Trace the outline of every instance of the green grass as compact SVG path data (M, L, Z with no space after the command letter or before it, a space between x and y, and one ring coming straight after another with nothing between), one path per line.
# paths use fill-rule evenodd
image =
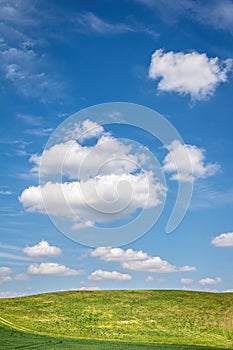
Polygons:
M45 336L34 334L27 333L4 327L0 325L0 350L27 349L57 350L73 350L77 349L78 350L213 350L213 348L207 347L202 347L186 345L175 345L140 343L127 343L123 342L103 341L83 339L70 339L58 337ZM214 348L214 350L228 350L221 348Z
M35 333L58 337L67 337L106 340L127 342L133 344L122 344L122 349L160 349L160 345L155 344L180 344L175 349L192 349L189 345L210 346L217 348L233 348L233 293L203 293L199 292L150 290L152 291L86 291L53 293L19 298L0 300L0 322L6 325L28 333ZM109 347L104 347L106 343L94 342L93 349L114 349L114 343ZM83 340L82 346L92 349L91 344L85 345L87 340ZM154 343L153 345L136 345L137 342L144 343ZM67 342L77 342L77 340L63 340ZM77 349L82 349L79 342ZM118 342L117 349L121 349ZM190 347L181 347L182 344Z

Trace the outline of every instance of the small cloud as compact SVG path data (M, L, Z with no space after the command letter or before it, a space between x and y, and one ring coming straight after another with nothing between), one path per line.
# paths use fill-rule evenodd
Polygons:
M11 195L14 193L12 191L8 190L0 190L0 195Z
M169 152L166 156L163 161L163 168L165 172L169 173L173 173L171 176L171 180L181 181L186 182L192 182L196 179L202 178L206 178L215 174L220 168L219 164L213 163L207 163L205 160L205 150L194 145L184 144L177 140L174 140L171 144L167 146Z
M211 241L212 245L213 245L217 247L233 247L233 232L229 232L231 233L223 233L218 236L217 236Z
M154 281L154 277L150 276L147 276L145 280L146 282L150 282Z
M30 257L37 258L60 255L62 252L60 248L55 246L50 246L48 242L43 240L37 244L33 246L24 248L23 251L26 254Z
M92 138L99 138L104 132L104 130L102 126L88 119L87 119L82 122L83 123L78 123L73 126L72 130L69 130L66 134L64 140L67 141L72 140L76 140L79 142Z
M8 275L11 274L12 274L13 270L11 268L7 267L0 267L0 286L3 283L8 282L12 280L12 277Z
M10 276L2 276L0 279L0 283L8 282L12 280L12 277Z
M23 296L27 295L26 294L22 292L6 291L4 292L0 292L0 298L13 298Z
M51 128L39 128L35 129L30 129L24 130L24 133L27 134L40 137L48 136L52 133L53 129Z
M159 91L175 92L181 95L190 95L193 100L203 100L211 96L215 93L216 87L221 83L227 81L227 74L232 69L233 63L233 59L227 59L222 61L217 57L209 59L205 53L201 54L195 51L188 53L181 52L175 53L172 51L165 53L160 49L155 51L152 56L149 71L149 77L154 80L160 79L157 87Z
M187 285L188 284L192 284L194 282L193 279L187 278L181 278L180 282L183 284Z
M7 267L0 267L0 275L3 276L7 275L12 273L13 271L11 268Z
M83 271L79 270L70 269L69 267L55 263L42 263L38 265L37 264L33 264L29 265L28 270L27 268L27 273L34 275L38 275L57 276L70 276L79 275L83 273Z
M25 123L33 126L41 126L44 122L43 118L38 116L29 115L25 114L17 114L17 118L21 120Z
M77 18L77 22L79 26L79 30L85 33L91 33L91 32L103 35L114 34L118 34L126 32L133 32L134 30L128 25L121 23L119 23L113 24L102 19L91 12L88 12L81 15Z
M211 285L218 284L222 282L222 279L220 277L212 278L206 277L208 278L204 278L200 280L199 279L199 284L204 285L202 286L207 285Z
M24 281L28 279L28 275L25 273L19 273L21 274L17 274L15 277L15 280L22 281Z
M128 281L132 279L132 278L129 274L125 274L115 271L104 271L100 269L95 271L88 276L88 280L101 281L109 280L122 281Z
M90 285L86 286L83 286L77 289L81 291L87 291L85 290L90 291L101 290L101 288L99 286L95 285Z
M196 267L192 266L190 266L186 265L182 267L178 270L184 272L196 271Z

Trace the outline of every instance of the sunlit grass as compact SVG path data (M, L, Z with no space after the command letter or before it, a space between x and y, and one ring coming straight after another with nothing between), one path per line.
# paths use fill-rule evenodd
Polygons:
M228 319L232 318L233 293L208 293L181 291L85 291L53 293L13 299L1 299L0 304L1 317L21 330L55 336L136 342L145 342L171 344L191 344L195 345L233 348L233 333L232 322Z

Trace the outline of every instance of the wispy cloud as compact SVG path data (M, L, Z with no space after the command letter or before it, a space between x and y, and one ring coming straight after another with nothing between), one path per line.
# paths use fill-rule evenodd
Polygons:
M206 26L210 26L215 29L220 29L225 30L233 34L233 4L231 0L208 0L204 2L200 0L181 0L176 2L172 2L169 0L136 0L134 1L142 4L146 6L151 10L158 16L168 23L173 24L180 19L185 17L196 21Z
M45 48L43 36L41 33L41 26L45 18L37 9L35 1L16 2L11 0L9 1L3 0L1 3L1 12L0 17L1 23L0 27L2 35L2 41L0 46L1 54L1 70L6 80L10 82L17 92L27 98L32 97L40 99L44 103L52 102L58 92L64 92L63 85L55 72L51 75L52 65L45 53ZM38 37L42 38L38 41Z
M211 208L222 207L228 205L233 205L233 191L232 189L226 190L220 190L215 188L210 184L206 184L202 182L197 182L194 186L193 196L190 207L191 210L199 210L205 208Z
M53 130L52 128L38 128L36 129L28 129L24 130L24 133L27 134L35 136L42 137L51 135L51 134Z
M131 21L131 23L113 23L100 17L95 14L91 12L87 12L80 15L76 17L77 29L78 31L87 34L92 34L105 35L103 36L110 35L114 35L128 33L136 33L141 32L155 37L159 35L150 27L146 27L142 24Z
M8 190L0 190L0 195L11 195L14 193L12 191Z
M23 114L17 114L17 118L21 120L25 123L32 126L42 126L44 123L44 119L42 117L33 115Z
M29 261L32 259L15 254L4 252L0 252L0 258L8 260L14 260L25 261Z

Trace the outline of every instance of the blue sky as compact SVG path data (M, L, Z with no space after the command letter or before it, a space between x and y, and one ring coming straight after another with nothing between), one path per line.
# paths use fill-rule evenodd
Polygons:
M233 224L232 220L233 198L232 126L233 56L233 4L232 0L208 1L181 0L174 3L168 0L72 1L0 1L1 96L0 101L1 109L0 258L0 297L73 289L186 289L216 291L233 291ZM179 214L184 216L179 225L167 235L166 228L180 188L183 196L178 205ZM162 122L166 124L165 133L161 138ZM190 190L193 198L188 206Z

